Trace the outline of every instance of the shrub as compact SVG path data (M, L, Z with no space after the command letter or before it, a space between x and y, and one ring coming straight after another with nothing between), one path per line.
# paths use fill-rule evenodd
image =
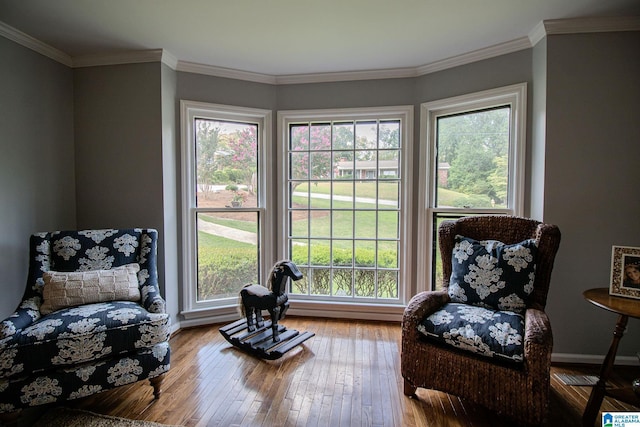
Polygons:
M199 250L198 269L198 299L203 300L236 296L244 285L248 283L258 283L257 261L255 252L255 248L206 247Z
M398 298L398 276L396 270L378 270L376 280L375 259L375 250L359 248L355 255L355 269L345 268L334 268L332 281L330 265L337 266L352 266L354 261L351 249L333 248L333 264L331 264L331 257L330 248L325 245L313 245L309 255L307 246L293 246L292 259L295 264L312 266L307 269L311 282L311 287L308 291L306 281L297 282L294 286L294 292L305 294L309 292L315 295L327 295L350 296L354 295L361 297ZM393 250L379 250L378 255L378 268L397 268L397 253ZM355 275L355 289L352 289L352 275Z

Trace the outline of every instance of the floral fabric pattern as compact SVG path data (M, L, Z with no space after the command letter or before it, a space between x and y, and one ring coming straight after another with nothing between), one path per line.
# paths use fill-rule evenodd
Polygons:
M448 303L442 308L424 319L418 326L418 330L427 337L466 351L472 352L487 357L516 362L522 362L524 353L523 343L524 339L524 319L522 315L514 312L495 310L458 303Z
M62 231L47 233L38 233L31 236L29 273L24 296L15 313L0 323L0 412L12 411L24 407L83 397L129 383L158 376L169 370L170 360L169 333L170 319L159 291L156 263L157 231L149 229ZM44 316L39 310L42 304L43 274L47 271L69 272L113 268L132 263L139 264L138 281L142 300L138 302L128 301L111 301L60 309Z
M524 313L530 295L533 291L533 286L535 278L535 259L537 251L537 242L533 239L509 245L493 240L479 241L458 235L453 249L452 266L452 272L448 288L448 292L452 302L464 303L499 310L512 311L518 313Z

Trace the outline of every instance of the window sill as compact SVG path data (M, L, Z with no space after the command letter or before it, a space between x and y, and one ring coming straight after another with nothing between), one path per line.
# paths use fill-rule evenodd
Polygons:
M400 304L389 305L358 303L350 303L310 301L305 301L290 299L290 307L287 314L293 316L334 318L401 322L405 306ZM198 326L210 324L230 322L240 318L237 305L224 306L185 310L180 313L184 320L180 322L180 328Z

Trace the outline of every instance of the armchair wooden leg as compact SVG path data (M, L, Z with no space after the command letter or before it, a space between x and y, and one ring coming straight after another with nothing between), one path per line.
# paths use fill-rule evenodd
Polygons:
M161 392L161 385L164 379L165 375L166 374L162 374L158 376L153 378L149 380L154 390L153 394L155 399L159 399Z
M414 386L405 379L404 380L404 394L407 396L411 397L415 397L416 393L417 387Z

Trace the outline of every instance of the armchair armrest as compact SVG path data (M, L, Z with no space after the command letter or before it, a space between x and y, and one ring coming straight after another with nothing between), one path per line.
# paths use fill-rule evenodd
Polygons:
M19 306L13 314L0 322L0 340L3 340L13 335L18 331L27 327L42 316L39 311L40 298L36 296L22 301Z
M550 364L551 355L553 344L553 339L550 321L547 315L544 311L533 308L528 308L525 313L524 355L525 360L530 369L547 369Z
M166 305L165 301L161 296L159 290L157 286L144 286L142 289L142 304L145 309L151 313L166 313Z
M143 229L141 239L141 247L139 263L140 265L140 271L138 274L138 278L140 285L142 304L145 309L152 313L165 313L166 309L166 305L164 300L161 296L158 284L157 265L156 266L157 254L157 244L158 234L155 229Z
M410 340L417 339L419 333L417 329L418 324L428 315L434 312L451 300L446 290L440 291L426 291L416 294L410 301L404 311L402 324L403 336L409 338Z

